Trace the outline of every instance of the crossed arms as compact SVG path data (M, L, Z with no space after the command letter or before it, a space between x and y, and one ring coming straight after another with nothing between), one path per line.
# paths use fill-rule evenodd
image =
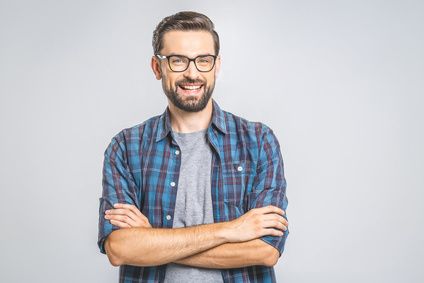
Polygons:
M99 245L101 251L106 253L112 265L156 266L173 262L197 267L214 268L232 268L256 265L262 265L271 266L275 265L284 246L285 238L288 234L288 224L284 216L287 205L287 200L285 194L286 185L284 175L283 164L278 142L276 138L270 129L265 129L262 136L255 178L247 205L247 212L239 217L230 221L182 228L152 228L148 220L133 204L137 203L137 186L130 170L125 139L122 132L112 140L105 153L103 176L103 195L100 206ZM111 205L118 202L124 202L132 204L119 204L118 207Z
M126 264L140 266L151 266L160 265L172 262L198 267L209 268L232 268L255 265L274 266L278 260L279 254L277 249L258 238L266 235L281 236L287 229L288 223L284 217L284 211L278 207L270 206L252 209L240 217L231 221L211 224L207 224L183 228L152 228L148 220L134 205L124 204L116 204L114 209L106 210L105 216L112 224L124 229L114 230L105 241L105 247L110 263L115 266Z

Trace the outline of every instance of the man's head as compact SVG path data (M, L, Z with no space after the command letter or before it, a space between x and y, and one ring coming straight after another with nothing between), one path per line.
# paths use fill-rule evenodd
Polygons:
M218 35L214 29L214 25L208 17L202 14L194 12L180 12L176 14L165 18L158 24L153 34L153 42L154 55L151 62L152 69L157 79L162 79L162 85L165 93L170 101L177 107L182 110L189 112L197 112L203 110L208 103L212 94L214 88L216 75L219 70L220 65L219 48L220 48Z

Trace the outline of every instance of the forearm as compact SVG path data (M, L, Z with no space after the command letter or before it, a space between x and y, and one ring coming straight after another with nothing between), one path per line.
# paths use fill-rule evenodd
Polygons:
M259 239L256 239L245 242L237 243L226 243L199 253L176 261L175 263L197 267L208 268L221 269L236 268L255 265L262 265L273 266L277 262L279 255L278 251L273 247Z
M112 264L116 266L124 264L140 266L154 266L176 261L223 244L227 242L225 236L225 223L216 223L183 228L177 228L173 229L165 228L137 228L116 230L109 235L105 243L105 249Z

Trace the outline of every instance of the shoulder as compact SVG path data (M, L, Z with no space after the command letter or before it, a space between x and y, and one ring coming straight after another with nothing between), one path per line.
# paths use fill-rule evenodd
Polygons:
M234 114L228 111L223 110L224 115L227 129L227 132L232 136L236 136L254 140L260 141L267 136L271 135L274 136L272 129L266 124L262 122L258 121L251 121L247 119L240 116Z
M156 127L157 123L159 123L160 115L156 115L140 123L133 126L129 127L123 129L113 136L108 147L105 151L114 151L121 150L126 151L131 149L135 150L139 148L141 144L152 139L154 135L154 130Z
M264 164L280 164L276 160L282 159L280 151L280 145L272 129L265 123L257 121L251 121L227 111L223 111L226 125L227 133L225 136L223 145L224 149L228 148L231 155L231 160L248 160L254 163L250 164L257 164L258 168Z

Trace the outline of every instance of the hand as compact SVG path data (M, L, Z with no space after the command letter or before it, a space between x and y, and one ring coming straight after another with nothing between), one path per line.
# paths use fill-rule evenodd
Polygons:
M110 223L121 228L132 228L139 227L150 228L152 227L149 222L147 218L140 212L136 206L128 204L116 203L114 205L114 209L106 210L105 213L105 219L109 219Z
M270 206L252 209L240 217L231 221L229 221L227 227L229 228L226 235L229 242L242 242L252 240L267 235L278 236L282 236L287 229L288 225L287 220L282 216L286 213L281 209L275 206L269 205Z

